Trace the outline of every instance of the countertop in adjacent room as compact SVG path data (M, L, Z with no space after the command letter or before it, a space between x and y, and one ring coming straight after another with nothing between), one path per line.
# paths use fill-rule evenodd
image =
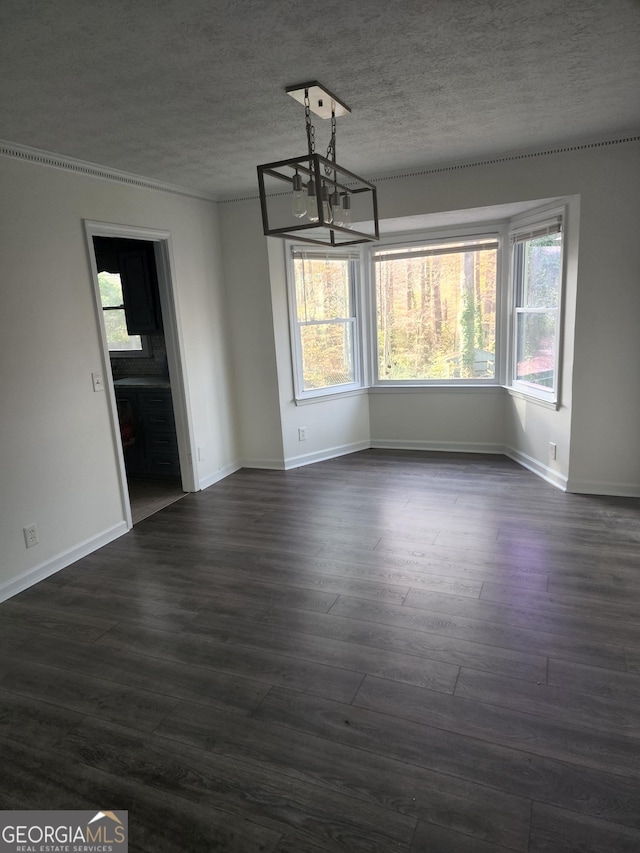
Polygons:
M114 380L114 387L142 387L165 388L170 388L170 379L160 376L142 376L140 377L128 377Z

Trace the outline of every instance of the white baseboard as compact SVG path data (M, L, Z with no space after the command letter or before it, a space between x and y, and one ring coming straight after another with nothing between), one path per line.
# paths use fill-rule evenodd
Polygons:
M567 486L568 478L564 475L544 464L538 460L512 447L506 447L504 452L507 456L557 488L563 491L568 491Z
M496 443L472 443L414 440L410 441L393 439L372 439L334 447L311 453L288 458L284 461L272 459L245 459L227 466L214 474L199 481L199 487L203 489L215 484L241 468L253 468L275 470L288 470L371 448L444 452L475 453L505 455L557 488L570 493L628 497L635 498L640 497L640 484L618 483L613 482L572 480L534 458L512 447ZM0 601L3 591L0 586Z
M205 489L211 486L244 467L242 463L238 462L224 467L225 468L220 469L213 474L203 478L199 479L198 483L199 489Z
M54 574L128 532L127 522L122 521L98 535L82 542L56 556L52 559L38 565L15 578L0 585L0 601L6 600L25 590L40 581Z
M445 442L440 441L371 439L369 447L379 449L418 450L427 451L495 454L505 454L505 449L502 444L494 443Z
M624 483L615 483L599 481L582 481L569 479L567 485L567 491L572 493L636 498L640 497L640 485Z
M249 468L273 470L285 470L285 464L283 459L242 459L240 466L242 468Z
M285 470L304 466L318 462L327 460L363 450L369 449L372 444L367 440L347 444L324 449L321 451L285 458L284 466Z

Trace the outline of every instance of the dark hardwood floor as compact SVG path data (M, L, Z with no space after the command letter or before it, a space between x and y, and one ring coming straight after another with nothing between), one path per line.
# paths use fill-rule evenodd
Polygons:
M640 842L640 500L563 494L505 458L370 450L289 472L244 470L145 519L125 536L0 606L0 809L128 809L131 851L274 853L410 853L565 853L639 853Z

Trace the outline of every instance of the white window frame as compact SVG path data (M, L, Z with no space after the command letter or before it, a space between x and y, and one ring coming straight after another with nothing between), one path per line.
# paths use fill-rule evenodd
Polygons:
M566 206L527 214L526 218L512 219L509 233L511 246L509 294L510 301L509 310L510 318L509 341L509 370L507 388L511 392L547 405L555 409L559 408L561 387L561 360L562 332L564 317L564 300L566 277ZM518 316L523 313L531 313L531 309L519 310L517 290L518 286L517 253L516 249L519 242L524 242L527 236L535 236L550 233L557 227L562 236L560 268L560 278L556 319L554 349L554 385L550 389L517 378L518 325Z
M108 341L108 350L110 358L150 358L152 355L148 337L147 335L139 335L141 342L141 349L112 349ZM112 307L106 308L103 306L103 311L114 310Z
M341 396L364 391L361 307L362 303L361 290L361 278L362 256L358 249L341 247L322 249L285 241L286 263L286 275L292 360L293 381L295 400L298 403ZM295 280L294 257L296 253L302 253L311 258L335 257L349 260L349 272L351 311L351 316L332 321L350 323L352 330L352 354L354 369L354 382L308 390L304 388L302 347L300 329L303 324L298 321Z
M496 388L504 384L505 322L505 286L504 263L505 221L484 223L480 226L442 228L384 239L369 249L368 278L368 294L369 298L368 325L370 345L368 354L373 388L446 388L455 389L491 387ZM481 240L495 239L497 243L496 284L496 314L495 337L496 343L494 377L482 379L455 378L435 379L411 379L405 380L380 378L378 370L377 309L374 254L376 250L409 249L414 246L440 245L449 242Z

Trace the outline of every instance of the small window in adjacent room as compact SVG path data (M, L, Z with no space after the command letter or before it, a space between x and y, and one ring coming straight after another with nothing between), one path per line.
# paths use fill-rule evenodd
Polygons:
M496 234L485 237L470 237L376 248L372 253L374 271L376 312L375 323L377 378L379 383L448 384L496 383L496 320L499 241Z
M359 258L358 254L309 251L292 247L289 288L294 346L294 373L297 399L341 392L361 387L361 378L356 307L356 283Z
M103 271L98 273L98 280L109 352L111 356L121 356L132 357L149 355L146 336L129 334L127 328L121 279L120 274Z
M563 270L563 246L562 221L559 217L553 221L541 222L513 232L511 236L513 250L514 317L513 387L526 393L553 402L557 401L560 313Z

